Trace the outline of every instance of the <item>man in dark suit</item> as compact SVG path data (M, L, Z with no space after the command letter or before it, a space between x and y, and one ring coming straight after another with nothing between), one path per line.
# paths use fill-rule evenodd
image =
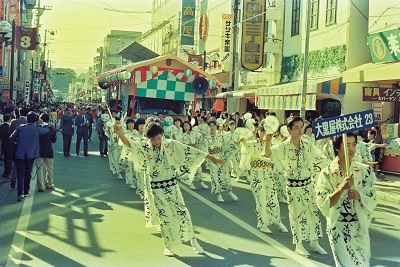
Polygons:
M9 137L9 129L11 121L11 115L7 113L3 115L4 124L0 125L0 136L2 141L1 150L3 152L4 164L4 168L3 177L7 178L11 178L12 164L13 157L10 152L9 149L9 142L10 144Z
M69 157L70 155L70 149L71 145L72 137L74 134L74 128L72 110L69 106L61 120L60 124L60 128L62 132L63 138L63 152L65 157Z
M77 130L76 132L77 136L76 145L76 154L78 157L80 149L80 144L83 138L84 148L84 156L88 156L88 132L89 134L88 128L91 117L90 113L83 113L82 110L78 116L77 114L75 121L75 125L77 126Z
M234 114L235 117L236 127L244 127L244 122L242 118L240 118L240 114L239 112L235 112L235 116Z
M55 143L57 139L56 131L51 125L47 134L40 135L39 140L39 157L36 161L37 171L37 178L38 192L44 192L45 187L50 190L54 188L53 167L53 162L54 154L52 146L52 143ZM40 117L42 121L41 127L47 126L49 122L49 115L44 113ZM44 178L43 173L44 166L45 164L46 170L46 174Z
M39 135L45 134L49 132L48 126L43 127L39 127L36 123L38 120L38 115L34 112L30 111L27 115L27 119L28 123L24 125L19 126L17 130L13 132L13 133L10 137L10 142L17 142L17 148L15 154L15 161L17 169L17 180L18 196L17 201L22 201L26 197L30 195L29 191L30 187L32 167L35 159L39 157Z
M12 120L9 129L9 136L14 132L19 125L25 124L28 122L27 121L26 117L29 111L29 109L23 106L19 112L19 118ZM14 163L12 170L12 178L10 184L11 188L15 188L17 173L16 165ZM9 145L8 149L10 154L12 158L13 161L16 148L16 144L12 142L9 142Z

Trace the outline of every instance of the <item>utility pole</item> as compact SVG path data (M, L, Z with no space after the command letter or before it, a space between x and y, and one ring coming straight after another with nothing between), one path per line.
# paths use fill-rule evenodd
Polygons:
M10 68L11 66L10 75L10 100L13 100L13 96L14 78L14 58L15 36L15 30L16 24L15 26L15 21L13 18L12 25L12 30L11 49L11 57Z
M207 65L206 60L206 52L204 49L203 54L202 70L205 71ZM202 109L205 110L205 94L206 93L202 94Z
M310 14L311 0L307 0L306 9L306 26L305 47L304 55L303 76L302 90L301 101L301 109L300 116L304 118L305 118L306 114L306 107L307 87L308 61L309 45L310 25Z
M233 42L232 47L232 62L231 60L232 67L231 80L231 84L229 88L229 91L234 91L236 82L238 81L239 75L236 70L237 58L237 48L238 26L238 22L239 4L239 0L234 0L233 13L233 34L232 38ZM235 109L234 105L235 103L233 98L228 98L227 101L227 111L230 113L234 111Z

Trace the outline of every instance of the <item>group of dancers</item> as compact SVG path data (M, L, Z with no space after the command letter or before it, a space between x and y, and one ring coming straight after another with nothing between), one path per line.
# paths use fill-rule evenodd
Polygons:
M232 201L238 201L238 197L234 194L231 181L233 177L238 179L245 177L249 183L256 204L257 228L264 233L272 233L274 224L280 232L289 232L281 220L280 203L287 203L289 212L289 221L296 253L305 256L311 255L302 243L309 240L311 250L321 254L328 254L318 243L323 234L318 209L327 219L327 232L334 258L337 266L369 266L370 252L368 228L371 220L371 213L376 204L374 184L376 179L373 169L364 163L357 147L357 137L353 134L348 134L348 138L342 139L316 141L301 117L290 117L285 125L279 125L274 118L267 117L259 123L251 118L246 119L244 127L237 128L234 120L228 122L228 131L224 130L225 121L221 119L211 120L201 119L198 125L193 127L191 122L178 119L166 118L162 121L155 117L144 119L120 118L113 113L104 123L105 132L108 137L108 155L111 171L121 179L124 171L126 183L144 200L146 227L156 226L161 233L164 243L164 255L175 256L172 246L189 241L197 253L204 253L195 236L189 211L186 207L178 183L178 179L194 190L199 186L206 190L210 188L203 181L202 164L208 170L211 178L211 193L216 195L216 201L223 203L226 193ZM350 166L344 165L344 140L347 141L348 153L351 162Z

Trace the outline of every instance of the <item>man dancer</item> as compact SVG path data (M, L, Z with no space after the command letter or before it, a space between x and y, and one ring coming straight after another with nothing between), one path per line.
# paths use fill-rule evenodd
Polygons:
M327 254L325 250L318 244L318 239L322 237L322 232L321 223L318 216L318 208L316 203L313 185L314 175L318 175L319 171L327 165L329 161L318 149L315 145L306 140L302 139L304 123L302 117L289 117L287 126L290 136L287 140L275 146L271 149L271 138L267 138L265 149L265 155L267 158L271 157L274 164L279 165L286 175L286 185L290 224L293 237L293 242L296 246L295 252L303 256L310 256L309 252L302 246L302 241L311 241L310 246L312 250L320 254Z
M143 140L126 137L122 126L118 120L114 126L114 130L123 143L131 149L132 160L137 164L139 169L143 170L145 179L145 184L150 184L150 190L160 223L161 233L165 247L164 254L167 256L175 256L170 247L190 240L192 246L195 251L200 254L205 252L198 243L196 239L190 214L186 206L177 181L176 170L184 171L188 174L185 180L188 184L192 183L196 170L200 167L203 160L207 158L215 164L223 164L224 160L192 147L183 144L172 139L166 140L162 139L163 133L163 129L160 122L156 121L148 121L146 124L145 134L149 140Z
M336 138L333 143L336 157L331 164L322 171L318 178L316 185L317 204L323 214L327 219L327 231L336 266L370 266L370 260L371 252L370 247L369 228L372 217L372 213L377 204L375 188L376 177L373 168L352 159L356 151L357 140L356 135L352 133L347 133L347 144L344 144L342 135ZM345 162L345 154L344 145L348 146L348 156L350 164L348 171ZM353 213L351 201L353 203Z

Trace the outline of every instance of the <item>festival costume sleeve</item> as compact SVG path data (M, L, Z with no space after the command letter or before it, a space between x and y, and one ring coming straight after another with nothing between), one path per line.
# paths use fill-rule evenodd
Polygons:
M364 211L370 214L373 211L377 204L376 199L376 193L375 186L376 178L374 170L370 166L366 165L362 166L365 167L365 171L362 172L364 176L359 178L363 180L359 181L357 186L356 189L360 194L361 199L359 200L360 204Z
M145 152L143 148L146 144L145 141L135 138L131 136L128 136L127 138L130 144L130 154L129 152L130 157L127 159L134 163L134 168L135 172L140 172L144 170L147 166L147 160L148 155Z
M330 170L329 166L322 170L317 179L315 188L316 194L316 201L317 205L324 217L328 218L327 219L331 217L330 214L330 195L334 190L334 189L331 183L329 182L331 178L329 174Z
M313 170L314 174L310 177L315 180L323 169L328 166L331 161L331 160L326 157L313 143L309 143L310 147L310 153L311 159L308 163L313 165L311 167L310 165L310 170Z
M201 165L208 154L208 153L204 152L200 150L181 143L174 140L170 140L165 146L167 153L167 159L169 164L173 164L179 173L180 179L183 182L190 185L192 183L196 173L197 169L201 167ZM171 150L168 149L171 148Z
M249 141L251 142L242 143L241 148L241 155L242 153L240 164L240 168L244 170L249 170L251 169L250 162L253 155L254 145L254 141Z

